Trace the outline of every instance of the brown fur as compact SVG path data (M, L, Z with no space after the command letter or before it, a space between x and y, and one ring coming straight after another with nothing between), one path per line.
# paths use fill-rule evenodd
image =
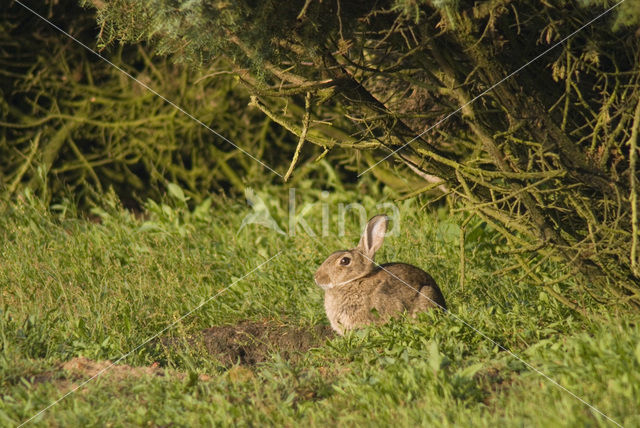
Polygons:
M333 329L342 335L347 330L373 323L384 323L394 316L404 312L412 316L435 307L446 309L446 304L443 295L431 276L419 268L405 263L391 263L378 266L373 262L373 257L382 244L387 223L387 217L378 215L372 218L367 225L361 241L355 249L335 252L328 257L315 274L316 283L325 290L325 311ZM345 257L350 260L346 266L339 262Z

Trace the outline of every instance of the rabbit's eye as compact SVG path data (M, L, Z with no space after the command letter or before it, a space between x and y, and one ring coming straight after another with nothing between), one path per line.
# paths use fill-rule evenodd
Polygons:
M345 266L349 264L351 260L349 257L343 257L340 261L340 265L345 265Z

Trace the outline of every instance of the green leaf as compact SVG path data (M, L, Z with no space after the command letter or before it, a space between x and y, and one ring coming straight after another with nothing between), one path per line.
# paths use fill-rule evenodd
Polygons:
M431 341L428 346L429 352L429 364L432 370L437 373L440 369L442 364L443 358L439 351L439 347L437 341Z
M173 183L169 183L167 186L168 191L169 195L178 200L182 202L186 202L186 197L183 191L177 184Z
M484 367L483 363L477 362L479 363L472 364L466 367L461 369L456 372L456 375L461 378L465 378L469 379L474 377L476 373L478 373Z

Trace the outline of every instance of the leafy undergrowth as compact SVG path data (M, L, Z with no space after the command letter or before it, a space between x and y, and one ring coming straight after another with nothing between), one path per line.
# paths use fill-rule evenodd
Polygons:
M360 230L354 215L347 220L345 236L339 236L332 210L328 236L310 237L301 226L294 236L269 229L260 210L273 202L250 209L241 202L205 203L190 210L178 188L165 203L149 202L143 215L134 216L110 199L87 219L75 214L69 204L46 209L32 196L0 203L0 426L17 426L75 388L80 387L28 423L42 426L262 424L445 426L614 426L602 413L624 426L640 426L640 332L635 315L592 306L600 320L591 322L559 304L533 285L522 283L518 271L505 269L513 263L488 225L472 222L467 228L464 290L459 283L459 232L463 218L427 214L410 201L400 207L399 233L388 237L376 261L404 261L423 267L440 283L451 312L424 313L416 320L397 319L386 325L354 331L341 338L328 332L321 290L313 284L313 272L330 252L356 244ZM320 235L323 211L318 203L305 212L304 219ZM334 207L354 196L347 193L314 199ZM541 278L554 279L554 265L549 263L536 267ZM369 216L376 213L374 200L358 195ZM271 206L272 214L283 230L287 230L283 214ZM559 292L566 283L553 285ZM304 197L314 202L313 192Z

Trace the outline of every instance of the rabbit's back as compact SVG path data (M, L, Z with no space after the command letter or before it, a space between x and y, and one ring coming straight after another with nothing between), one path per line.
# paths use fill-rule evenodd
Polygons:
M378 285L375 289L372 298L376 306L384 306L386 302L402 301L403 309L412 315L422 312L435 307L446 309L446 304L442 294L434 279L425 271L415 266L404 263L390 263L381 265L375 275L380 278L376 281ZM392 310L396 308L397 304L390 304Z

